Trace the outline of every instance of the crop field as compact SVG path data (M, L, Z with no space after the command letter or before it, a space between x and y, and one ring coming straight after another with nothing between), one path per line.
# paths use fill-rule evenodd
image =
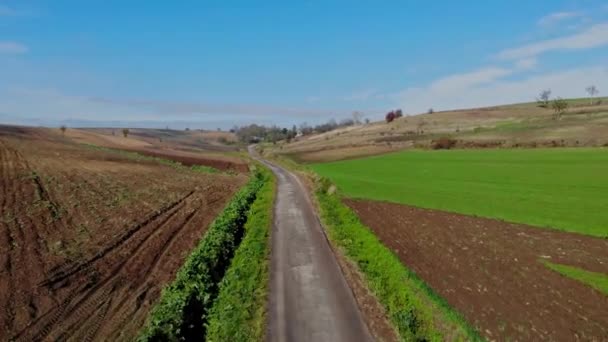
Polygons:
M498 150L410 151L362 159L311 165L314 170L336 183L348 206L402 262L463 317L487 340L602 340L608 336L608 298L605 293L608 270L608 196L608 151L604 149L516 149Z
M602 237L608 236L608 149L538 149L425 151L409 151L361 159L311 165L320 174L329 178L349 197L386 201L433 209L492 218Z
M0 127L0 248L0 340L91 340L101 338L108 340L132 340L143 326L150 310L160 297L161 289L175 278L176 272L204 234L207 228L233 195L247 180L246 176L197 171L187 167L177 168L151 159L135 159L126 154L86 147L41 129Z
M565 276L547 266L547 262L562 268L575 269L595 275L604 275L608 274L608 240L588 236L469 216L382 202L346 199L346 203L387 247L391 249L408 268L414 272L452 307L462 314L471 325L488 340L524 340L529 341L552 340L604 340L608 335L608 297L600 290L602 278L583 281L574 276Z

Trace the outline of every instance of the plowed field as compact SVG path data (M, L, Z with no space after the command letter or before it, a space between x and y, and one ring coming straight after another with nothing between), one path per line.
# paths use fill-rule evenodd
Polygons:
M465 319L489 340L549 341L608 341L608 297L591 287L549 269L543 264L543 260L573 266L590 271L608 274L608 240L583 235L533 227L500 221L388 203L360 200L346 200L347 204L355 211L365 225L371 228L383 243L394 252L407 267L412 270L453 307L464 315Z
M164 285L172 279L185 258L203 235L208 225L221 210L235 191L246 181L246 177L198 173L187 170L180 170L152 161L137 161L120 154L89 149L31 129L0 127L0 340L13 339L19 341L42 340L130 340L135 336Z

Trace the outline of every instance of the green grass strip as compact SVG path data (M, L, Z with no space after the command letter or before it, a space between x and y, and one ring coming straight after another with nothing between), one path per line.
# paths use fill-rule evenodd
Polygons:
M209 311L218 295L219 285L244 234L244 226L247 220L247 214L259 191L263 186L266 180L263 174L256 170L247 185L237 193L225 208L223 212L213 221L204 237L187 259L185 263L178 272L174 281L164 289L158 302L153 309L142 332L139 337L138 341L162 341L201 340L205 335L205 323L208 318Z
M347 257L354 261L365 276L368 286L385 308L390 319L404 341L441 341L445 340L458 341L478 341L482 339L471 326L440 297L412 272L406 268L394 254L380 242L370 229L363 225L353 211L341 202L339 195L327 195L328 180L321 180L326 185L317 187L316 197L320 207L321 218L331 240L344 250Z
M561 264L557 264L553 263L543 260L543 264L547 267L565 276L581 282L599 291L608 297L608 275L603 273L593 272L571 266Z
M400 203L420 207L491 218L601 237L608 237L608 209L608 150L604 148L556 148L552 149L504 149L429 151L412 150L352 160L312 165L313 169L322 176L329 178L349 197Z
M266 317L266 304L268 291L270 246L269 241L272 222L272 215L275 193L275 181L270 172L265 170L266 177L269 179L261 189L256 200L250 210L245 228L245 236L233 259L232 263L220 285L220 293L210 313L206 341L260 341L264 340Z

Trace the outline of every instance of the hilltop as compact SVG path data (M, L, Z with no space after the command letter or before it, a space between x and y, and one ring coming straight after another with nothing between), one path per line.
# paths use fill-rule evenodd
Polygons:
M588 98L567 99L568 107L560 118L556 118L554 109L541 107L536 103L523 103L491 107L445 111L400 117L389 123L381 121L347 127L320 134L315 134L298 138L291 142L279 142L273 152L286 155L301 162L320 162L347 159L390 152L410 148L432 148L435 142L442 138L453 139L456 148L555 147L602 146L608 144L608 98L595 99L593 105Z

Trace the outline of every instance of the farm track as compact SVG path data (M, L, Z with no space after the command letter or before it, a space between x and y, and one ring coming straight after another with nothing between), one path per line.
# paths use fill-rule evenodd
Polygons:
M35 340L119 341L132 340L145 321L148 312L160 295L162 287L170 282L188 254L203 235L207 226L221 210L228 199L245 180L243 176L208 175L177 171L169 167L151 163L139 164L131 160L52 140L42 148L40 137L26 134L17 140L4 136L0 126L0 273L0 340L30 341Z
M250 154L268 166L277 177L277 193L274 208L274 218L272 234L272 249L270 267L270 287L268 311L267 341L372 341L373 339L365 322L352 292L332 251L304 187L295 175L283 168L263 160L250 147Z

